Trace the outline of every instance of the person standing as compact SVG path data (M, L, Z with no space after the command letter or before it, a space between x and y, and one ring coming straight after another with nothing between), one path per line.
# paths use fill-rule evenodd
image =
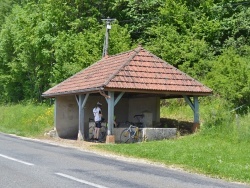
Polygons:
M100 140L99 139L100 130L101 126L102 118L102 109L101 111L102 104L98 102L97 101L97 105L93 110L95 124L94 139L96 141Z

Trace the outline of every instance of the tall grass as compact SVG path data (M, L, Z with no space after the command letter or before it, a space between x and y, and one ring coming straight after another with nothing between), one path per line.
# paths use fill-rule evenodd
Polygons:
M20 136L34 137L36 136L43 135L46 130L49 130L53 128L53 107L51 107L44 105L24 104L26 105L20 104L16 104L18 105L10 105L0 106L0 131L2 132L19 135Z
M241 142L246 142L250 143L250 110L248 113L240 115L238 112L218 103L214 103L215 108L210 109L212 105L211 105L203 107L206 109L206 113L203 118L202 133L204 135L212 135L222 139L236 143Z
M177 99L179 100L173 99L172 100L168 100L170 101L166 104L161 106L160 110L160 114L162 118L166 118L175 119L182 121L182 120L189 121L193 121L193 113L190 107L183 101L185 100ZM175 107L179 106L178 107L178 108Z

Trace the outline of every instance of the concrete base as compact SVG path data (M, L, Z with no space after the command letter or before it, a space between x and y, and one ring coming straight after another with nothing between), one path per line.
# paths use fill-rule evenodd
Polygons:
M145 141L160 140L167 139L176 138L177 130L176 128L144 128L143 131L143 137Z
M175 128L143 128L143 134L142 136L144 141L160 140L167 139L176 138L177 133L177 129ZM115 141L119 142L120 140L120 136L121 132L126 128L114 128Z
M161 140L166 139L176 138L177 133L177 129L175 128L143 128L142 132L143 136L142 134L143 141ZM114 130L113 135L107 135L106 138L106 143L110 143L111 144L117 142L119 143L120 142L120 138L121 132L126 128L115 128L114 127L113 132Z
M115 135L107 135L106 138L106 143L109 144L114 144L115 142Z
M192 126L192 131L193 133L197 131L199 128L200 130L200 123L194 123L193 128Z
M84 140L83 137L82 133L79 131L78 134L77 140Z

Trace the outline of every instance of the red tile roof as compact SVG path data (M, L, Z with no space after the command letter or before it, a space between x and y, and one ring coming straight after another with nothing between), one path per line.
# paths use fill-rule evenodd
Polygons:
M80 93L97 92L102 89L108 91L108 90L117 91L145 93L157 93L162 94L166 93L168 94L177 93L180 95L198 95L203 96L212 94L212 90L202 84L156 56L141 47L139 47L133 50L115 55L102 58L102 59L50 89L43 93L43 97L54 97L59 95L78 94Z

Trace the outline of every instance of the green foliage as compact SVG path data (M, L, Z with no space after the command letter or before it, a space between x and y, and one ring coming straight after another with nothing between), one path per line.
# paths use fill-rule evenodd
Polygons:
M52 1L45 1L25 3L21 6L12 6L12 13L7 17L0 34L0 72L2 73L0 87L4 88L0 93L2 102L17 102L22 100L37 99L42 102L41 94L46 90L93 63L101 58L103 41L105 31L104 26L98 23L97 19L104 10L107 5L101 10L91 4L84 2L77 3L77 2L58 3L58 1L50 0ZM123 28L116 24L111 32L110 43L110 54L121 52L120 50L126 50L130 49L130 37L126 27ZM105 3L101 4L97 6L103 6Z
M12 8L14 4L20 4L20 1L18 0L1 0L0 3L0 29L5 20L6 16L8 16L11 12Z
M116 24L112 25L112 29L110 33L110 38L109 45L110 51L109 49L109 54L112 55L126 51L130 50L131 42L131 38L130 38L128 26L126 26L122 27L115 23Z
M45 132L50 130L53 129L53 107L51 107L44 105L35 105L31 103L24 104L12 105L0 106L0 112L1 110L0 119L1 124L0 127L0 131L2 132L19 135L20 136L32 137L43 136Z
M164 25L159 27L156 26L149 31L150 33L155 35L155 38L146 43L149 49L163 59L167 59L169 63L180 69L184 71L195 78L200 78L198 79L204 78L207 73L209 72L210 68L207 62L212 58L213 54L209 51L209 47L208 43L203 40L196 39L195 37L190 34L184 36L179 34L176 28L172 26L168 26Z
M213 61L212 60L211 71L207 75L206 81L208 86L213 87L217 94L221 96L229 102L232 102L235 106L245 104L250 104L250 77L249 56L240 56L234 49L230 48L224 51L223 54Z
M186 103L184 99L174 99L168 100L170 99L163 101L162 100L162 104L160 110L160 117L162 118L166 118L175 119L179 121L186 121L193 122L193 112L190 106Z
M150 26L158 22L159 10L160 7L164 4L164 0L139 0L135 1L127 0L116 0L112 9L116 14L114 16L120 23L123 26L127 25L128 27L129 32L131 35L132 39L136 41L139 40L139 41L144 38L146 38L149 36L145 32Z
M63 32L59 33L53 45L54 50L54 54L56 62L52 67L52 72L51 82L56 83L60 82L79 71L84 67L88 67L92 62L96 61L99 54L101 54L101 50L97 48L99 41L95 38L91 36L95 35L90 32L75 34L67 33Z
M136 1L124 0L86 1L44 0L40 1L32 0L27 1L11 0L1 0L0 6L0 102L16 102L24 100L36 99L42 101L41 94L48 89L84 68L101 59L105 29L104 23L101 19L109 17L118 19L111 26L109 42L109 54L114 54L131 49L132 46L137 46L139 42L156 55L193 77L203 82L213 89L215 94L226 99L231 105L238 106L249 103L250 98L249 89L249 67L247 63L250 56L249 50L250 42L249 38L250 30L249 23L250 7L248 2L221 0L194 1L178 0L174 1L170 0L144 0ZM232 70L235 64L238 70Z

